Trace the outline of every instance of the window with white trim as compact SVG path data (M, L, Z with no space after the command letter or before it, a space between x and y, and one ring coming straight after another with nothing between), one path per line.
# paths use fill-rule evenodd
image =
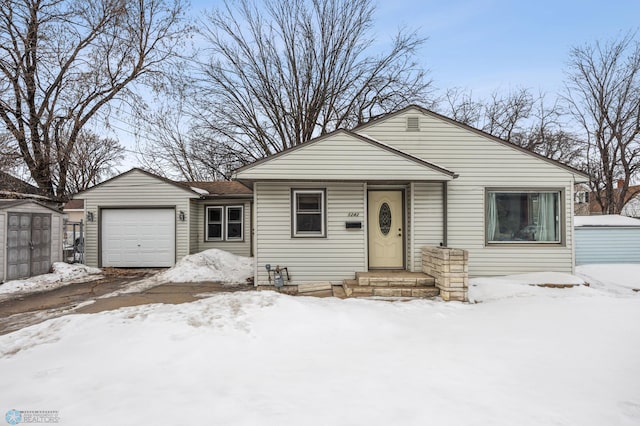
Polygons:
M293 190L292 199L293 209L292 213L293 219L293 237L325 237L325 190Z
M241 240L243 237L243 206L230 206L226 208L226 240Z
M205 241L232 241L243 240L243 232L244 210L244 206L206 206Z
M561 191L503 191L497 190L495 191L487 191L486 210L486 238L488 243L561 243Z

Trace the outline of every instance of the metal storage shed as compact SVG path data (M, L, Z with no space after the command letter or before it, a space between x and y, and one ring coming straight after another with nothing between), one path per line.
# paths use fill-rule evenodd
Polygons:
M574 220L575 236L575 251L576 265L602 263L640 263L640 220L618 215L600 215L596 216L575 216Z
M32 200L23 199L13 200L3 198L0 202L0 282L23 278L41 274L48 273L53 262L62 261L63 213Z

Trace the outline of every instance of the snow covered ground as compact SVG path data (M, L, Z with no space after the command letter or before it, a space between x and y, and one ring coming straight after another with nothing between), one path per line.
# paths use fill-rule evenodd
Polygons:
M563 289L535 287L526 281L545 283L561 278L556 275L473 280L470 295L480 303L467 304L422 300L403 302L285 296L270 291L221 294L189 304L139 306L91 315L68 315L0 337L0 416L11 410L56 410L63 425L168 425L185 424L262 425L639 425L640 417L640 294L631 290L617 264L579 271L592 285Z
M0 284L0 301L30 293L48 291L67 285L80 282L84 282L103 278L101 269L93 268L80 264L69 264L62 262L55 262L52 266L53 272L48 274L41 275L22 280L15 280Z
M106 298L120 294L140 292L159 285L174 282L201 282L206 281L223 283L227 285L245 284L254 273L253 258L237 256L222 250L212 249L195 254L186 256L177 262L175 266L151 277L130 283L124 289L102 296ZM22 296L27 294L53 290L71 284L96 280L104 278L100 269L86 266L82 264L69 264L62 262L57 262L52 265L53 273L36 276L22 280L15 280L0 284L0 302L8 299Z

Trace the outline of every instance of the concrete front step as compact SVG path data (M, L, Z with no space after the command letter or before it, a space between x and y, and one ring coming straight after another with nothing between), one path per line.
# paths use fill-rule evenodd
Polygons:
M359 285L357 280L345 280L343 287L346 297L402 297L425 298L435 297L439 295L439 289L434 286L422 285L409 285L411 286L402 285L372 286L373 285L363 286Z
M435 286L435 279L432 277L423 273L418 272L398 271L371 271L369 272L360 272L356 273L356 280L359 286L384 287L404 287L427 286Z

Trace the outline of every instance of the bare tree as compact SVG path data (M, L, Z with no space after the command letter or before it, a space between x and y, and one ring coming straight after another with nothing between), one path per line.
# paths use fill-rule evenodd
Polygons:
M66 193L71 194L84 190L116 174L114 168L124 159L124 148L117 140L110 138L101 138L96 134L83 129L78 135L74 149L69 158L67 174Z
M473 98L473 93L458 87L446 89L444 97L445 105L443 113L449 116L458 122L477 128L481 128L481 119L483 116L484 107L483 103Z
M156 82L161 65L175 53L175 49L185 27L181 22L183 7L182 0L41 0L0 0L0 118L16 141L22 158L38 186L50 195L64 198L73 153L83 127L115 99L131 95L130 87L135 82Z
M471 93L459 88L455 88L447 91L444 97L443 113L460 122L482 130L488 133L546 157L578 167L583 163L583 143L574 135L566 130L562 112L557 102L549 103L543 93L534 96L528 89L521 88L507 92L494 91L487 100L475 100Z
M162 106L155 111L144 115L144 120L141 124L146 135L139 160L146 168L162 176L190 181L227 180L231 178L232 171L243 164L235 153L228 150L225 146L217 144L202 127L194 127L189 118L192 113L186 111L185 98L178 94L169 105Z
M415 61L415 55L424 40L413 33L398 33L387 52L376 55L370 53L374 38L371 31L374 9L370 0L267 0L259 4L252 0L240 0L232 3L226 0L221 9L210 13L202 33L206 38L211 59L202 69L196 95L200 101L196 121L199 134L207 134L222 154L246 163L299 144L338 128L353 126L413 102L425 102L429 99L430 82Z
M582 127L587 139L587 163L588 171L592 178L591 185L592 193L604 213L615 214L620 212L628 199L628 193L631 180L640 168L640 146L638 136L640 129L640 45L635 39L635 33L630 33L618 40L576 47L571 50L566 86L565 99L572 114ZM618 189L617 180L622 180L622 184Z
M21 160L17 147L14 140L10 133L0 133L0 172L12 172L20 164Z

